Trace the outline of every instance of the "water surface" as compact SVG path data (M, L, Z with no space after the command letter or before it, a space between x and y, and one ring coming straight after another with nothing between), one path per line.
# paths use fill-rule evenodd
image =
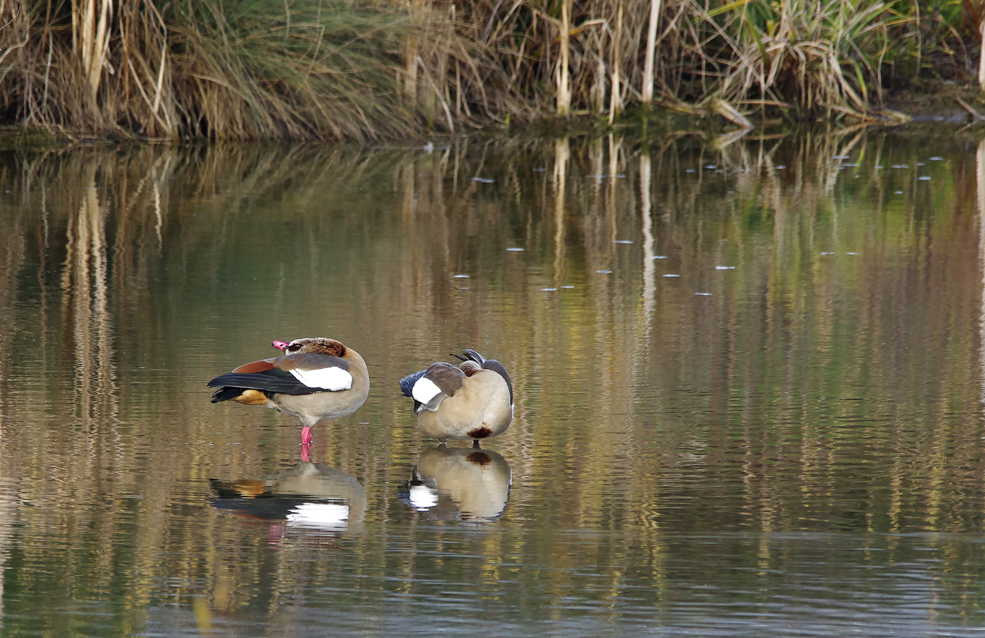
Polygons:
M521 141L459 138L428 149L306 146L95 148L0 153L0 547L3 635L249 636L414 635L677 636L978 635L985 622L983 291L985 156L972 133L927 136L865 129L835 134L729 140L597 138ZM362 353L369 366L372 393L359 412L316 429L310 463L300 463L298 422L269 410L209 402L208 379L247 361L275 355L270 340L331 336ZM515 422L480 453L425 440L396 384L399 378L467 347L499 360L511 371L517 399Z

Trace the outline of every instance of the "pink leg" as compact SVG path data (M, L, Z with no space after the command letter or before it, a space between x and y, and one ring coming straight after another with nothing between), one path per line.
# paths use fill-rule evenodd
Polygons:
M302 430L301 439L301 461L306 463L309 462L309 454L312 438L309 426L304 426Z

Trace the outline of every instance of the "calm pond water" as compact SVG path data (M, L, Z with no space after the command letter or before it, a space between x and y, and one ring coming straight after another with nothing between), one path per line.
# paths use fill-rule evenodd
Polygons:
M0 632L4 636L322 636L332 632L364 635L721 636L978 636L985 625L985 374L983 268L985 257L985 152L973 132L862 130L788 137L519 140L456 139L433 149L302 146L103 148L0 152ZM365 356L373 383L368 401L355 414L315 428L311 463L300 463L298 422L274 411L211 401L206 381L244 362L275 355L271 339L334 336ZM470 347L507 365L516 390L516 418L508 431L475 451L425 440L397 383L402 376Z

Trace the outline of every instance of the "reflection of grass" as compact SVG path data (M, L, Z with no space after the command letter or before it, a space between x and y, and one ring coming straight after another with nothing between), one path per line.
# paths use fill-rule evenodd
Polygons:
M841 117L872 119L888 71L896 83L920 73L924 53L962 69L969 58L957 25L967 22L973 7L951 3L920 13L920 3L874 2L870 0L744 0L716 3L682 0L513 1L476 0L450 5L424 0L403 3L363 0L274 0L154 2L150 0L88 0L54 4L17 0L0 5L0 110L8 120L55 129L159 137L366 139L399 136L431 129L458 130L466 126L562 112L613 114L652 101L686 114L717 114L745 126L744 112L788 113L798 118ZM654 30L649 32L651 10L660 7Z

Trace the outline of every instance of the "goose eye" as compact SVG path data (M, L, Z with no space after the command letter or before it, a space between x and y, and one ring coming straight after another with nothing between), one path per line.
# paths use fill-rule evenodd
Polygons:
M286 351L291 352L296 352L301 349L301 345L299 344L293 343L288 346L287 345Z

